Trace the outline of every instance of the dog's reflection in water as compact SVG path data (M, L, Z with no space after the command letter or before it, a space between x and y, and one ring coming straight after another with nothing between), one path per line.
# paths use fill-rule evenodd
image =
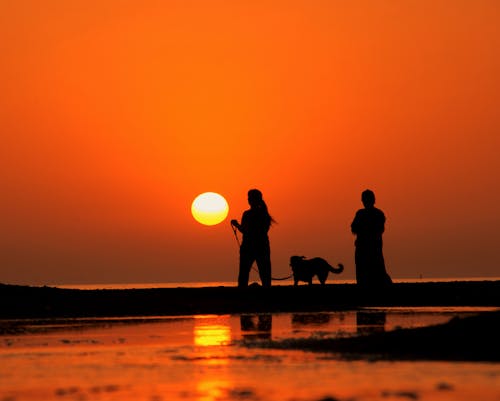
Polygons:
M261 314L251 315L245 314L240 316L240 324L243 338L248 340L257 339L271 339L272 321L272 314Z

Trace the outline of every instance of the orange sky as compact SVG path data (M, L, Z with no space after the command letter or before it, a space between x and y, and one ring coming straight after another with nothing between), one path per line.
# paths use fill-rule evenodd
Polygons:
M0 282L30 284L195 281L236 280L238 251L228 221L212 228L199 225L190 215L191 202L200 192L215 191L225 196L230 206L229 218L240 218L246 204L247 189L260 188L277 223L270 232L274 276L287 276L289 255L321 256L333 263L344 262L347 271L340 278L354 278L353 238L349 229L363 189L372 188L388 219L384 243L387 266L392 278L499 276L500 178L500 3L496 1L276 1L176 0L172 1L4 0L0 3L0 127L2 145L0 149Z

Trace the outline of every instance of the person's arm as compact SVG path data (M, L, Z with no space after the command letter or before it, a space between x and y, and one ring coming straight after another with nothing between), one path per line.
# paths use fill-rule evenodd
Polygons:
M235 219L231 220L231 225L232 225L238 229L243 235L245 231L245 213L244 213L241 220L242 220L241 224Z
M357 212L353 221L351 225L351 232L354 234L358 234L359 230L359 217L358 219L359 212Z
M386 218L384 214L381 210L379 210L378 223L378 232L381 234L383 234L385 230L385 226Z
M241 226L238 221L239 220L233 219L231 221L231 225L237 229L241 232L242 232Z

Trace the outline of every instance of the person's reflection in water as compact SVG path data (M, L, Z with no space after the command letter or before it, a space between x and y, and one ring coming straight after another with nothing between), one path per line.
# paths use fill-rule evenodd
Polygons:
M240 324L243 338L249 340L254 340L271 339L272 321L272 314L260 314L258 315L240 315Z
M385 331L386 316L386 312L380 311L356 311L356 317L357 333L362 335L383 332Z

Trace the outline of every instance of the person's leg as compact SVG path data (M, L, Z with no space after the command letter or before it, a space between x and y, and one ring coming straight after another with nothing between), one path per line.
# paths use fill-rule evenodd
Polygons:
M240 250L239 270L238 281L238 288L244 288L248 287L249 276L250 270L255 259L247 252Z
M271 287L271 267L270 248L267 246L260 251L256 261L257 263L259 274L263 287Z

